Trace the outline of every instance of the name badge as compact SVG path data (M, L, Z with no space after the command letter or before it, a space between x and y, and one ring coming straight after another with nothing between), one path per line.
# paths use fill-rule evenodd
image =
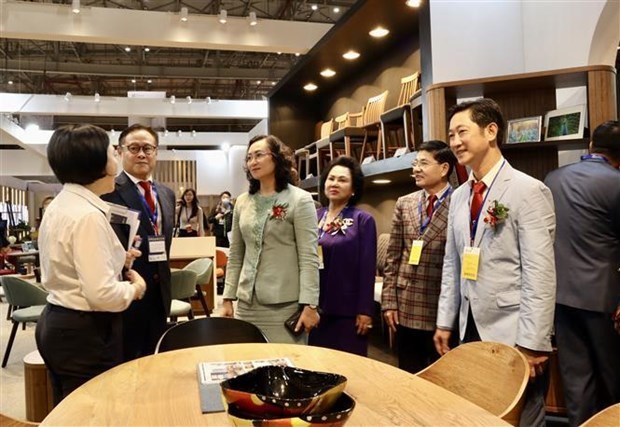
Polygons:
M319 269L324 269L324 263L322 246L320 245L318 245L317 252L318 252L319 262Z
M462 278L472 280L477 280L480 256L480 248L476 247L472 247L466 246L464 249L462 264Z
M413 240L408 263L408 264L413 265L419 265L422 250L423 246L423 240Z
M149 254L148 258L149 262L159 262L167 260L165 244L165 240L164 236L148 236L148 242Z

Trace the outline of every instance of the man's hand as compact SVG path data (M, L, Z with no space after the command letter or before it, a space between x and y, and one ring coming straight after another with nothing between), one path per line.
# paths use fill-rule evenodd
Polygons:
M442 356L450 351L449 341L452 331L443 329L437 328L435 333L433 339L435 346L437 352Z
M527 360L530 366L530 380L534 379L535 377L543 374L546 364L549 358L549 354L546 352L542 352L531 350L518 346L517 345L517 349L523 353Z
M397 329L397 325L399 325L398 312L397 310L385 310L383 314L385 320L388 325L389 329L393 331L394 333Z

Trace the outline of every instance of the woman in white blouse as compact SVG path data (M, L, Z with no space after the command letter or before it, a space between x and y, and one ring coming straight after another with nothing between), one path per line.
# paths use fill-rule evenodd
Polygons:
M121 276L124 267L129 265L138 251L126 252L118 240L109 223L111 208L98 196L113 191L118 162L105 130L92 125L68 125L55 130L47 147L48 161L57 178L63 185L63 189L47 208L40 227L39 238L42 284L49 291L48 302L36 327L37 346L51 374L55 404L85 382L122 361L122 323L121 312L127 308L133 300L142 298L146 288L145 282L138 273L130 269Z
M204 236L203 221L203 209L199 206L195 189L186 189L183 194L180 205L176 210L176 217L177 219L176 226L179 230L178 237L200 237Z

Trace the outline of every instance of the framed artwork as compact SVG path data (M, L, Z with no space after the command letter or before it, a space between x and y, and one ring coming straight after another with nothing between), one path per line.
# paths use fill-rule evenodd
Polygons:
M510 120L507 122L506 143L509 144L535 142L541 142L542 120L542 116L532 116L534 117L529 117Z
M551 141L573 139L578 139L583 137L585 121L585 105L582 104L567 108L549 111L545 116L545 141Z

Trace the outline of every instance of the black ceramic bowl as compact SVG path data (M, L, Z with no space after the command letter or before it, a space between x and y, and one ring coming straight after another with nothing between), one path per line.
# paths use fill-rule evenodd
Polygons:
M258 418L278 416L287 416L306 415L326 412L336 401L344 390L347 381L346 377L336 374L319 372L284 366L263 366L221 383L222 393L227 404L234 404L239 410Z
M355 406L355 401L347 393L342 393L332 407L324 413L320 413L312 415L303 415L288 417L277 416L257 418L253 415L240 410L238 406L234 404L229 405L227 411L229 418L233 424L238 427L252 426L255 427L284 427L297 426L304 427L309 426L328 427L340 427L344 425L351 415Z

